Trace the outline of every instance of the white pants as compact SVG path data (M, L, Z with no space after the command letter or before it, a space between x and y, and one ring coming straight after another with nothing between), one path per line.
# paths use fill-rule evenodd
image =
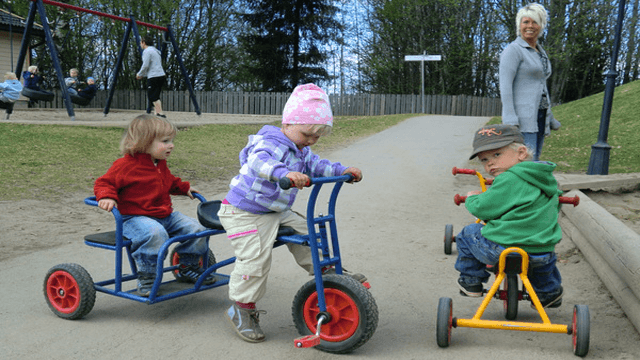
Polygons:
M233 301L244 303L255 303L264 296L269 272L271 268L273 246L275 242L278 230L281 225L291 227L299 234L307 234L307 221L303 216L291 210L258 215L247 212L228 204L222 204L218 215L233 248L237 259L233 270L230 275L229 288L229 298ZM296 262L312 276L313 268L310 247L301 245L287 243L288 248L294 257Z

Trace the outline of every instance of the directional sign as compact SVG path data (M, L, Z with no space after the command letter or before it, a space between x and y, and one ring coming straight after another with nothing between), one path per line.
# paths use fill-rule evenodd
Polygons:
M441 61L441 55L427 55L425 50L425 53L421 55L405 55L405 61L421 61L421 78L422 86L421 84L422 109L422 113L426 112L425 111L425 107L424 86L424 61Z
M441 55L405 55L405 61L441 61Z

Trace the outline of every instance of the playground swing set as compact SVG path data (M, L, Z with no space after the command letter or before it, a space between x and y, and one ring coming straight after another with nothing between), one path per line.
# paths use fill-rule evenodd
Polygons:
M141 26L162 31L164 36L161 52L162 59L166 59L168 50L168 43L171 43L183 77L185 81L197 115L201 115L201 111L196 99L195 94L170 24L164 27L135 20L133 16L127 18L105 13L51 0L31 0L29 12L26 23L16 67L16 74L19 80L27 53L34 24L36 12L39 14L44 32L46 46L51 58L61 90L67 112L71 120L75 120L75 114L72 104L87 105L86 99L76 96L72 96L64 85L64 74L61 67L58 52L53 41L53 37L48 22L44 4L55 6L62 8L95 15L127 23L123 39L110 83L109 92L103 112L104 116L108 116L116 86L118 77L122 69L122 65L132 30L137 43L138 52L142 55L142 49L140 45L140 34L137 26ZM146 110L149 114L152 105L148 103ZM46 99L33 99L37 101ZM28 93L23 95L29 97Z

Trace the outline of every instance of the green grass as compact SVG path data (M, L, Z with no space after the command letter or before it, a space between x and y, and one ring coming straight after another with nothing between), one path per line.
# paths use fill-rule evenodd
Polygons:
M53 199L72 193L91 193L94 180L105 173L113 161L119 157L118 145L123 132L122 128L103 128L75 126L41 125L28 125L0 123L0 200L33 199ZM224 180L228 181L238 170L238 154L247 142L247 136L256 132L263 125L207 125L180 130L175 140L176 147L169 162L173 173L188 181L201 182ZM557 172L586 173L593 144L597 141L603 102L603 94L597 94L580 100L554 107L554 115L562 124L560 131L554 131L546 138L542 158L558 164ZM610 153L609 173L640 172L640 122L634 110L640 98L640 81L616 87L609 130L608 144L612 147ZM370 117L340 117L335 120L333 134L323 137L314 147L314 152L321 153L345 146L361 138L381 131L416 114ZM491 122L500 122L499 118L493 118Z
M118 148L123 132L123 128L110 128L75 126L41 125L31 125L0 123L0 200L35 199L56 199L66 194L79 193L91 194L94 180L105 173L112 163L120 156ZM175 140L176 147L168 163L173 173L187 181L202 182L222 180L227 181L238 172L238 153L246 144L248 135L256 133L263 125L207 125L180 129ZM414 114L370 117L340 117L335 120L333 133L321 139L313 148L317 153L341 147L363 137L379 132L408 118L417 116Z
M558 166L556 172L575 173L587 173L591 152L591 146L597 142L604 99L604 93L599 93L589 97L551 108L554 116L562 123L562 127L557 131L553 131L545 140L541 158L545 160L554 161ZM640 80L631 83L616 87L613 101L607 142L611 147L609 161L609 174L636 172L640 172L640 122L634 107L638 106L640 99ZM492 118L492 123L500 122L500 118Z

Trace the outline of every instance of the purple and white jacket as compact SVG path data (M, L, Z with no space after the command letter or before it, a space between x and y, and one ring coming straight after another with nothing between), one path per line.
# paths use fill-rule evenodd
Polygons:
M230 190L226 196L226 200L232 205L240 209L256 214L275 212L280 212L290 209L298 192L297 187L286 190L280 188L277 181L290 172L300 172L310 177L340 176L348 168L338 163L333 163L318 156L311 151L309 147L305 147L301 150L277 127L270 125L266 125L255 135L249 136L248 143L239 155L241 167L239 174L233 178L230 184Z

